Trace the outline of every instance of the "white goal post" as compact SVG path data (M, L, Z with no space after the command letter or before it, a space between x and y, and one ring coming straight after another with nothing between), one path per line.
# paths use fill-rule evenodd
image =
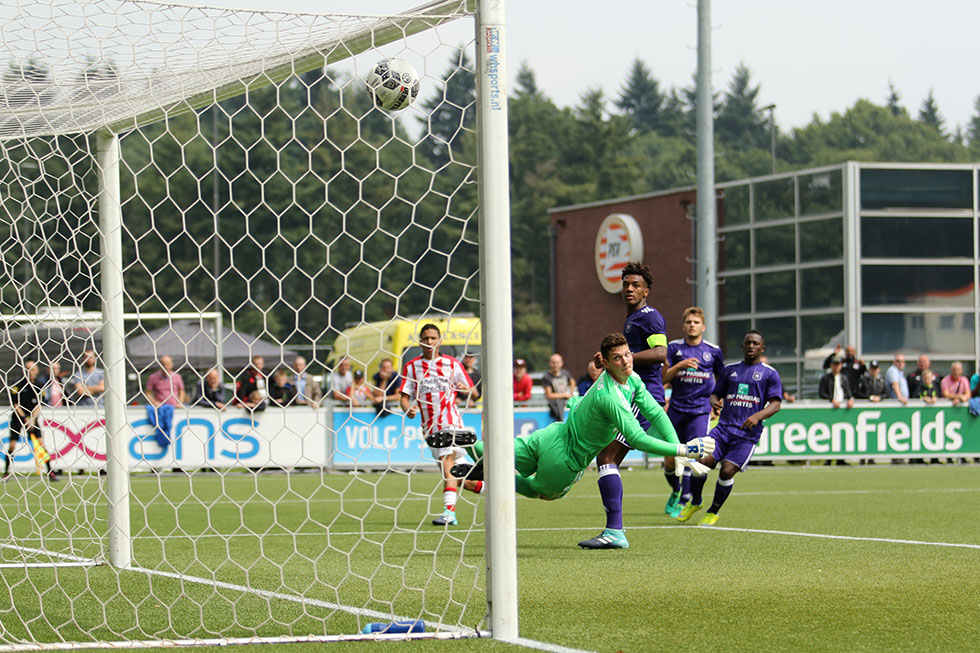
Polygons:
M0 322L38 326L56 305L79 311L63 325L65 342L11 350L16 364L1 372L11 406L38 369L40 392L59 391L35 421L42 439L15 439L9 407L0 405L0 434L10 474L0 486L0 650L346 641L367 638L519 638L513 448L511 284L504 0L434 0L392 16L231 10L144 0L19 0L0 8L5 33L0 55ZM444 494L441 473L403 415L357 403L358 381L349 389L351 402L325 411L299 361L330 378L324 352L348 323L420 315L446 317L478 312L482 323L482 415L476 414L486 445L486 493L459 496L457 526L432 526ZM154 365L136 365L126 346L152 322L172 328L186 318L215 321L216 364L193 365L189 355L170 372L162 348ZM395 431L396 447L415 456L410 467L358 464L378 451L354 452L352 473L329 473L323 448L341 419ZM420 99L397 114L378 110L363 80L378 60L404 57L422 75ZM253 370L223 364L222 324L272 347L258 366L257 389L238 394ZM93 361L80 362L67 336L100 314L96 367L104 373L104 395L86 389ZM234 397L191 405L191 394L206 392L211 369L239 381ZM69 463L69 453L94 461L101 473L80 472ZM405 632L377 632L370 622L415 624ZM196 447L203 462L188 464L186 452ZM54 372L57 363L74 368L61 379ZM365 370L368 398L374 370Z

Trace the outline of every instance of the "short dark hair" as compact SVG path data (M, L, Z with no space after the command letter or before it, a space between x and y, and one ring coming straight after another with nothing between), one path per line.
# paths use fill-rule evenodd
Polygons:
M435 330L441 338L441 332L439 328L435 324L431 323L426 323L420 328L419 333L420 337L424 331L429 330Z
M747 331L743 337L743 339L749 335L752 334L758 335L764 344L765 340L764 336L761 331L760 331L756 329L751 329Z
M651 270L648 266L638 261L630 261L625 265L620 277L624 279L628 275L637 275L642 277L646 283L648 287L652 287L653 277Z
M620 333L612 333L603 338L600 348L600 351L603 359L607 359L612 349L628 344L626 338Z

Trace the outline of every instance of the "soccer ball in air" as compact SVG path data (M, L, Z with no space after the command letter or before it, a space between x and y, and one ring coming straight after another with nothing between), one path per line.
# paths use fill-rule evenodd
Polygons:
M406 108L417 98L420 88L420 78L414 67L405 61L397 58L389 58L379 61L368 76L366 82L374 98L375 104L379 108L391 111L400 110Z

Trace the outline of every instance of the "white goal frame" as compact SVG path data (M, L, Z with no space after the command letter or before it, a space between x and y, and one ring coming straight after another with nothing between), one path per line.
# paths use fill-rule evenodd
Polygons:
M479 249L483 343L484 434L488 488L486 499L486 587L490 634L499 640L518 639L518 611L515 496L513 481L513 408L511 386L512 341L510 216L509 207L506 59L507 48L504 0L468 0L475 13L479 194ZM112 120L97 131L97 158L99 170L98 209L102 256L98 264L101 276L103 364L106 377L105 412L107 445L108 523L108 562L117 569L133 568L133 547L129 515L130 475L126 465L126 443L132 432L126 418L126 356L125 341L123 229L120 183L120 131L168 117L168 112L153 111ZM173 112L184 112L324 64L322 54L307 61L285 61L238 84L212 89L181 102ZM361 636L284 637L116 642L90 642L38 644L40 648L85 648L110 645L115 648L169 645L200 645L300 641L344 641ZM349 48L351 53L407 36L427 26L421 21L410 21L400 26L364 35ZM414 635L383 635L383 639L413 639ZM458 638L458 633L434 633L429 637ZM412 11L420 14L440 2L431 2Z

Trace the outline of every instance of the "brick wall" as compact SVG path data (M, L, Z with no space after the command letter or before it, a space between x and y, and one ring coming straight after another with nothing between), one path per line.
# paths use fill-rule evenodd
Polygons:
M564 356L567 368L577 377L585 372L589 360L604 336L611 332L621 332L626 316L625 305L620 295L607 292L600 284L595 271L595 240L601 221L611 213L627 213L635 218L642 232L644 245L643 260L652 270L655 279L647 302L663 314L667 323L668 339L683 337L681 316L684 309L693 303L693 287L688 281L693 275L693 268L688 259L692 257L692 221L688 219L686 205L691 204L692 214L697 194L689 190L658 196L551 213L551 223L556 229L556 268L554 276L556 303L554 322L557 351Z

